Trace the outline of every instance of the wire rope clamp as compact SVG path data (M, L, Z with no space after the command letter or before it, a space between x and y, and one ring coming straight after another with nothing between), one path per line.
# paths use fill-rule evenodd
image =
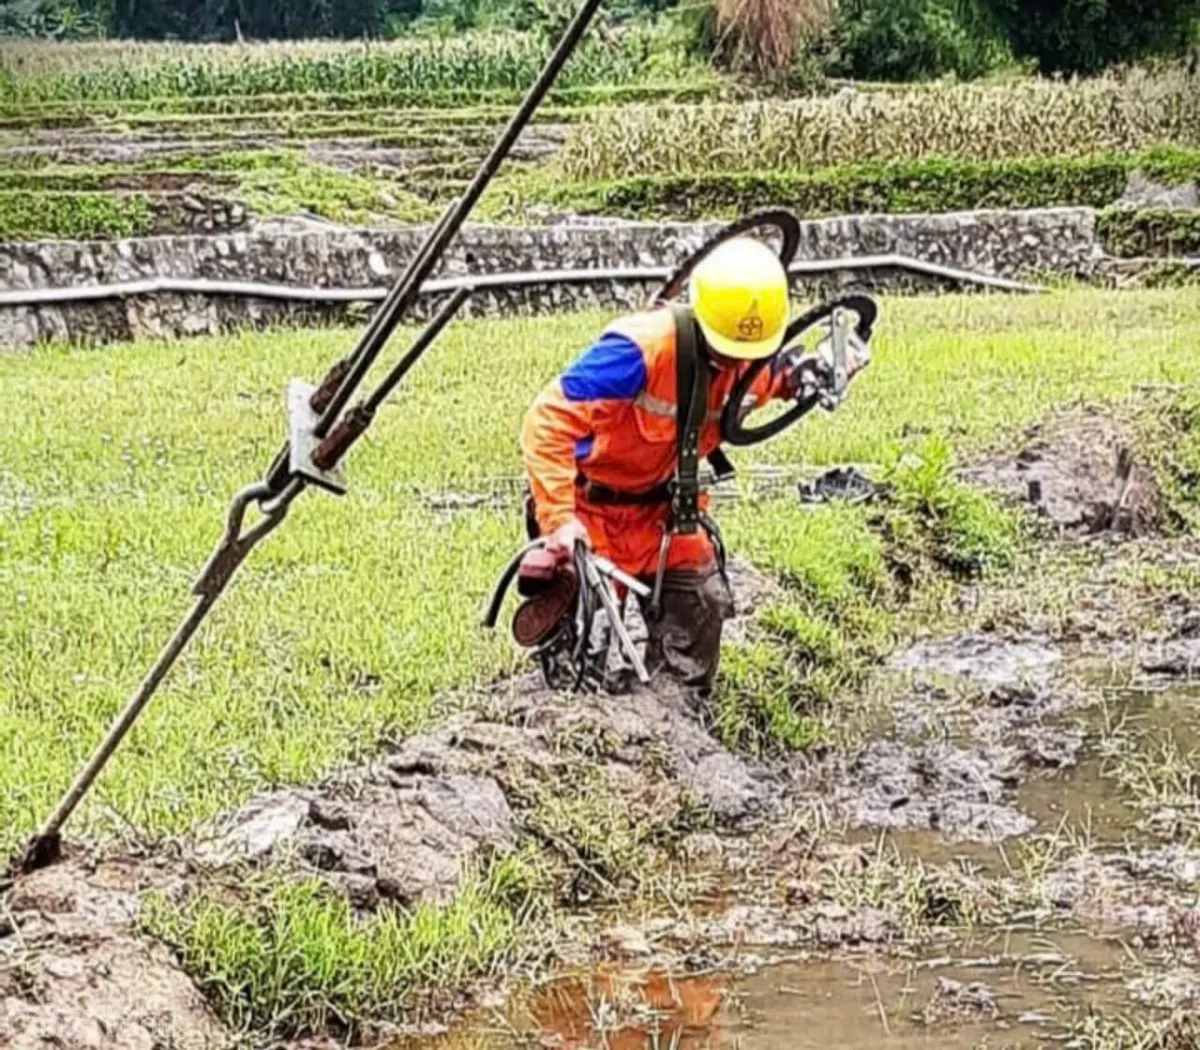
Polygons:
M345 495L347 488L343 472L339 464L324 471L314 463L313 456L323 440L315 435L319 417L310 404L317 387L301 379L293 379L288 384L287 393L290 439L290 471L293 476L301 476L322 488L336 495Z
M820 354L829 368L829 384L821 393L821 405L829 411L835 411L845 400L850 378L851 359L861 367L871 359L868 343L848 320L846 309L840 307L834 310L830 318L830 331L820 350Z

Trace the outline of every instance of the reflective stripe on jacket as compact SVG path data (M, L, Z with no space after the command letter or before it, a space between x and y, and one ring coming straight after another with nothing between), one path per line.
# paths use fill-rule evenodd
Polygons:
M666 308L630 315L613 324L590 349L542 391L526 415L522 431L523 463L533 491L539 525L544 534L555 530L576 513L576 478L581 473L592 481L614 489L635 493L650 490L674 477L677 462L676 335L672 312ZM747 365L730 363L722 369L710 368L708 417L700 436L700 456L713 452L720 443L720 417L735 384ZM782 393L783 379L767 369L757 378L748 399L747 411Z

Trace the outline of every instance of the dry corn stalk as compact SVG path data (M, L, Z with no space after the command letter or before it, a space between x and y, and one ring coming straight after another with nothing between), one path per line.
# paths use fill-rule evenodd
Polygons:
M1130 152L1160 145L1200 147L1200 77L1181 68L1160 73L1138 72L1077 81L1030 79L999 84L937 85L890 91L844 91L832 97L725 105L632 106L601 111L590 121L573 129L559 158L566 175L580 179L608 179L638 175L730 171L802 170L869 161L914 161L936 157L988 161L1020 157Z

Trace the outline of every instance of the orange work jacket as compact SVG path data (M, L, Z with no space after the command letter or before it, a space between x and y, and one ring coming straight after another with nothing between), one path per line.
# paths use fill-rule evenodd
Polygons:
M670 308L658 308L622 318L607 329L599 341L564 373L545 387L526 415L522 430L523 457L542 533L548 535L576 514L577 482L581 477L612 489L632 493L646 492L673 478L677 464L677 411L676 328ZM708 413L700 434L700 455L705 458L721 444L720 419L735 385L749 364L730 363L720 369L709 364ZM746 412L783 393L785 379L768 368L755 380L747 399Z

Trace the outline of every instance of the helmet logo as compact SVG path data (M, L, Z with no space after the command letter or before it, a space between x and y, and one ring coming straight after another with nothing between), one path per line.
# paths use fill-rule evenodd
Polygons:
M756 298L751 304L746 314L739 321L737 327L739 341L758 342L764 338L765 334L764 324L758 309L758 301Z

